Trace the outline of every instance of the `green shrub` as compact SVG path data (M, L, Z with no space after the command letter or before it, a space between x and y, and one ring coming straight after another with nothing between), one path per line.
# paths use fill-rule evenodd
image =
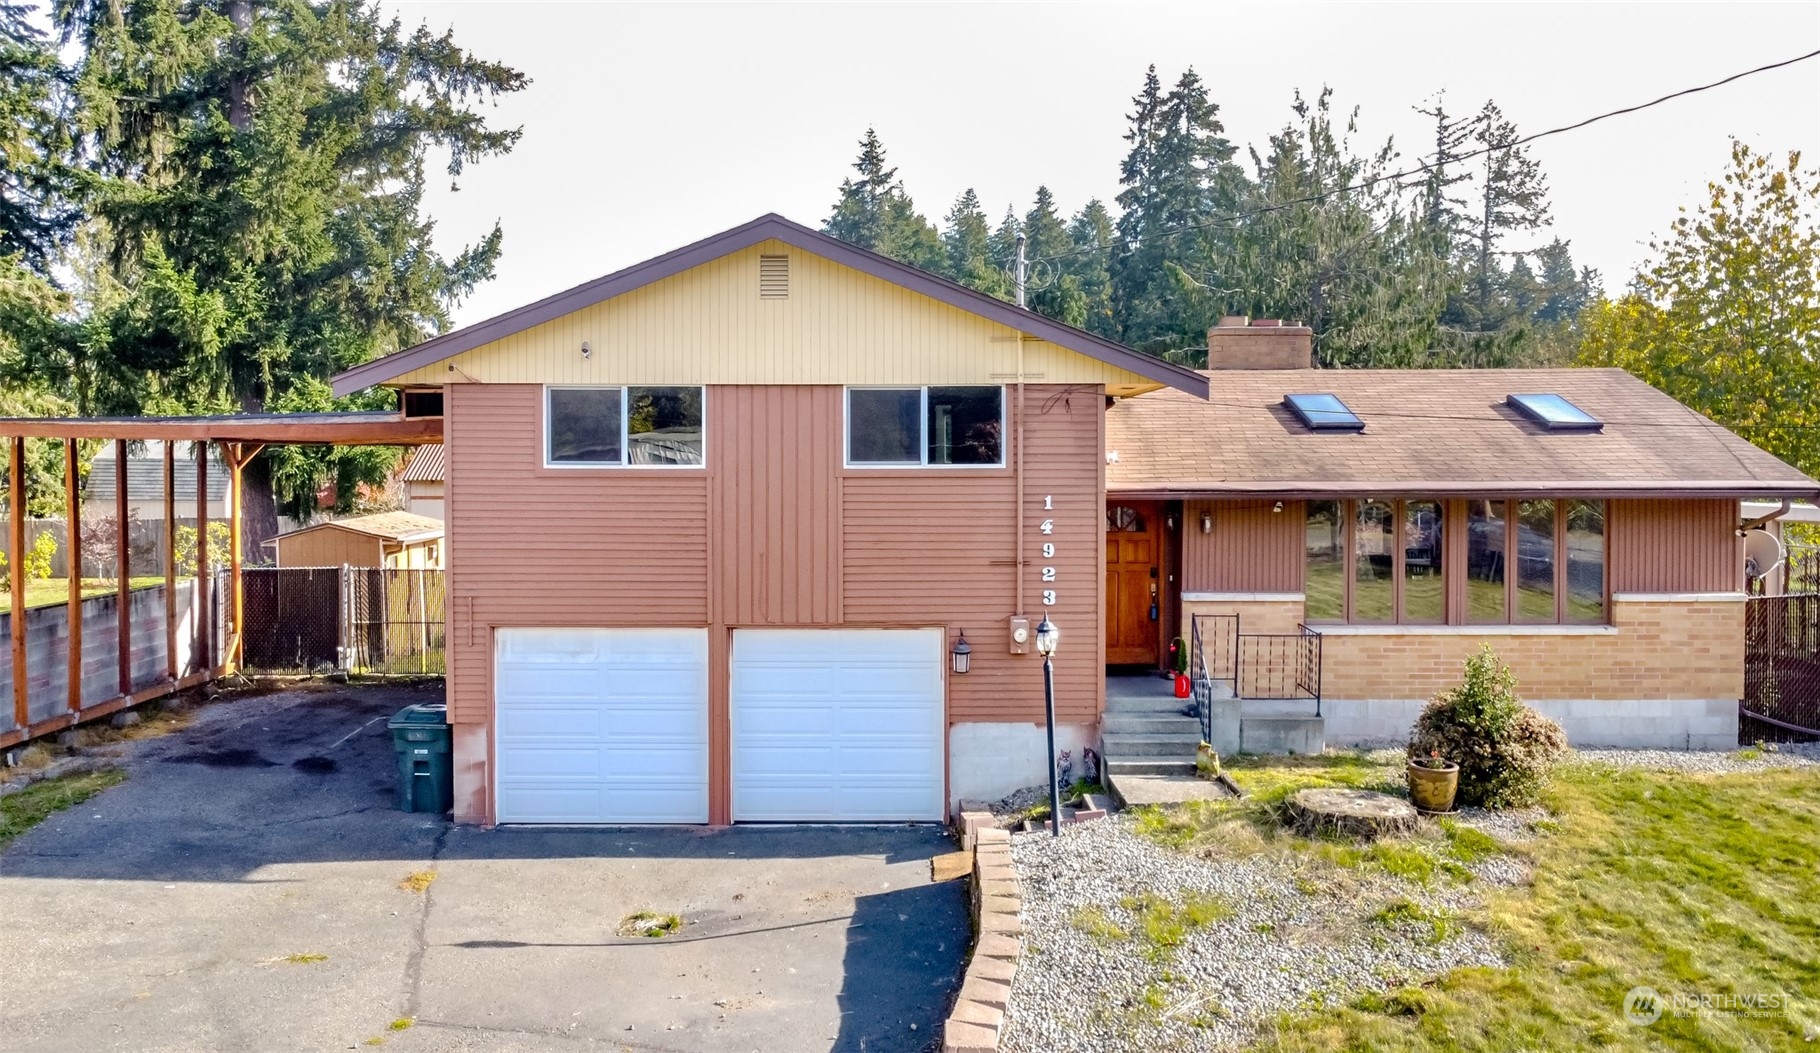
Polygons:
M52 559L58 547L57 539L48 531L42 531L33 540L23 559L26 580L44 580L51 577ZM0 588L10 588L11 583L10 570L5 552L0 551Z
M1423 711L1412 731L1407 753L1412 759L1436 753L1460 766L1458 799L1461 804L1498 808L1518 807L1536 801L1551 769L1566 748L1565 735L1558 724L1525 705L1516 692L1516 678L1486 644L1466 661L1463 683L1436 696Z

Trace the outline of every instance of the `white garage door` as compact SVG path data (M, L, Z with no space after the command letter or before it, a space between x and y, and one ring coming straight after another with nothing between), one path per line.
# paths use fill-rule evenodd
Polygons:
M939 630L739 630L734 632L731 690L732 818L745 821L938 820L943 816L943 633Z
M497 747L497 810L500 823L703 823L707 821L707 635L704 629L502 629L497 632L495 687Z

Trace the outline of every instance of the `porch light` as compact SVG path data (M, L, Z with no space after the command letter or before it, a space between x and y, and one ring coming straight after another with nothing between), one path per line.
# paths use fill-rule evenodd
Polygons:
M1213 526L1213 518L1210 511L1202 511L1200 518L1200 525L1201 529L1204 534L1210 534Z
M964 634L964 629L957 634L957 639L951 650L952 671L956 674L965 674L969 672L970 664L971 647Z
M1046 658L1051 656L1056 652L1059 641L1059 629L1050 622L1045 615L1036 630L1036 650Z

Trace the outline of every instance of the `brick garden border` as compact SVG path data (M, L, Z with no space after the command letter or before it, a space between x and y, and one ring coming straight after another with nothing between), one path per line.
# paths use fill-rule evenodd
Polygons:
M1009 998L1011 983L1022 957L1021 928L1022 889L1011 858L1009 832L997 827L991 813L966 811L961 814L962 848L973 850L972 901L977 938L954 1006L944 1024L942 1053L996 1053Z

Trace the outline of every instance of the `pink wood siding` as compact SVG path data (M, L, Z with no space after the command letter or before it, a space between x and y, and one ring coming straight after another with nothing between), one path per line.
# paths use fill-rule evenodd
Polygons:
M491 630L505 626L705 626L709 628L710 808L715 821L727 820L727 663L732 629L757 625L881 627L934 626L965 631L974 648L972 673L948 677L950 721L1042 722L1041 660L1008 654L1008 619L1016 610L1015 468L850 470L843 468L843 390L836 386L714 386L706 394L708 465L705 470L549 469L542 467L542 397L539 385L452 384L446 422L451 569L449 700L454 723L475 729L491 727ZM1057 666L1058 713L1065 722L1093 723L1101 708L1104 626L1100 623L1104 536L1103 393L1097 386L1031 385L1026 396L1026 608L1033 622L1043 616L1041 567L1055 566L1057 603L1048 610L1065 635ZM482 821L491 814L485 783L464 767L457 815ZM1044 540L1058 545L1054 560L1040 556ZM1056 521L1052 536L1037 532L1044 518Z
M1613 500L1607 508L1612 592L1692 593L1735 592L1743 590L1742 551L1735 532L1740 519L1736 500Z
M709 462L712 468L712 504L717 543L712 549L714 621L738 625L831 625L840 623L841 504L838 498L843 445L841 388L822 386L741 386L712 388Z
M1299 592L1303 589L1304 557L1302 531L1305 510L1300 502L1283 502L1283 512L1275 512L1273 501L1186 501L1181 522L1183 558L1182 590L1188 592ZM1204 511L1213 514L1213 531L1204 534L1201 525Z
M1006 470L849 471L844 481L844 608L849 624L941 624L964 630L973 648L971 673L949 679L950 722L1043 720L1040 661L1033 654L1010 655L1008 619L1015 611L1016 512L1014 471ZM1057 601L1048 614L1064 635L1056 661L1058 720L1080 723L1097 721L1103 687L1104 626L1100 621L1105 521L1101 471L1103 414L1096 390L1031 385L1026 392L1025 611L1034 625L1043 615L1042 590L1054 589ZM1043 566L1056 567L1056 582L1046 585L1039 580ZM1044 560L1039 548L1045 540L1057 546L1055 558ZM1046 537L1037 532L1044 519L1054 519L1055 533ZM1053 509L1044 511L1044 496L1052 498Z
M450 385L445 425L448 453L451 655L451 720L490 722L491 626L706 626L708 477L704 471L542 469L542 393L536 385Z

